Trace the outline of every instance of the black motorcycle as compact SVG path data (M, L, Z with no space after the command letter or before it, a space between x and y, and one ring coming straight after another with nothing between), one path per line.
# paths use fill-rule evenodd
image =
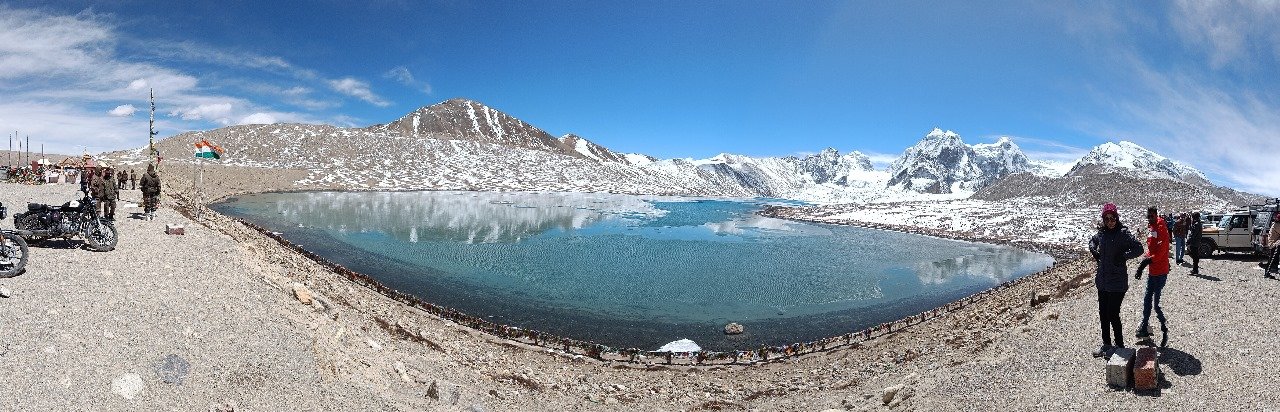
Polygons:
M117 243L117 232L111 220L98 217L97 212L96 201L86 194L83 199L58 206L30 203L26 213L18 213L14 215L14 232L20 235L29 243L34 245L53 238L71 239L76 236L82 236L89 250L103 252L114 250Z
M28 259L28 246L24 239L13 231L6 229L0 229L0 278L9 278L17 275L23 271ZM0 220L6 217L7 210L1 202L0 204Z

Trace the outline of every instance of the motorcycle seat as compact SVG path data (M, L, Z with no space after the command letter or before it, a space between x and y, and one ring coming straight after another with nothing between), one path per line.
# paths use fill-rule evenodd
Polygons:
M28 206L28 210L31 211L39 211L44 210L48 208L48 206L44 204L33 203L29 203Z

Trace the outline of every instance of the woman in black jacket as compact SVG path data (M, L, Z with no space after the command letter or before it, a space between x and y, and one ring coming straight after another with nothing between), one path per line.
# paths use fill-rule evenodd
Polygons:
M1107 203L1103 207L1098 233L1091 238L1089 248L1097 264L1095 283L1098 293L1102 346L1092 354L1096 357L1107 357L1116 347L1124 347L1121 319L1119 315L1121 303L1128 288L1128 281L1126 261L1143 255L1143 246L1119 220L1118 208L1113 203ZM1112 337L1110 332L1114 332L1114 348Z

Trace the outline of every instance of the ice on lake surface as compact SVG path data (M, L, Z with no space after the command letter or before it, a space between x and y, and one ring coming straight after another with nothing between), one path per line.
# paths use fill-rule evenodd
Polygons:
M795 342L837 335L925 310L1050 266L1051 257L1012 248L861 228L801 223L754 215L767 200L722 200L579 193L429 192L308 192L246 195L214 205L221 212L253 221L342 265L374 277L393 288L494 321L622 347L654 347L678 338L690 338L713 350ZM745 324L748 334L724 337L721 328L730 321Z

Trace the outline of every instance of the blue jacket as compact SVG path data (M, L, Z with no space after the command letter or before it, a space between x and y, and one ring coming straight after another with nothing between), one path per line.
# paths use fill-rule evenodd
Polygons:
M1089 249L1097 263L1097 270L1095 278L1095 284L1098 290L1106 292L1126 292L1128 288L1128 279L1126 261L1144 255L1143 245L1129 232L1128 228L1122 225L1118 225L1114 230L1101 229L1094 235L1090 241Z

